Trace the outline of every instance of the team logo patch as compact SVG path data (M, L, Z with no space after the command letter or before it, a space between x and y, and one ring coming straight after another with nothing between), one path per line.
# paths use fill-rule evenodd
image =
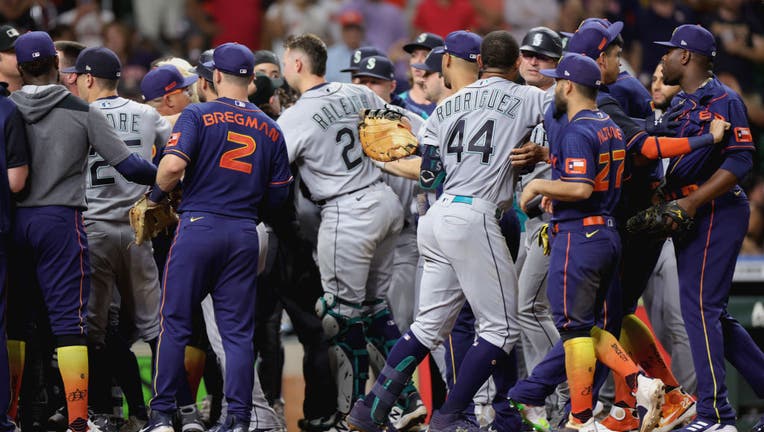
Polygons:
M587 171L586 166L586 159L582 158L565 158L565 172L568 174L586 174Z
M164 91L169 91L178 85L178 83L177 82L173 82L164 87Z
M738 127L734 129L735 140L740 143L752 143L753 139L750 129L746 127Z
M181 135L181 132L176 132L171 134L168 140L166 147L169 147L176 146L178 142Z

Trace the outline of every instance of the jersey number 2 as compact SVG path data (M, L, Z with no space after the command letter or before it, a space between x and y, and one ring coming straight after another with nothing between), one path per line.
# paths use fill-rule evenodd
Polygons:
M252 170L252 164L238 160L254 153L256 149L256 141L250 136L229 131L227 135L227 141L243 146L225 152L221 157L219 164L220 167L223 168L246 173L247 174L251 174Z
M354 149L355 143L355 138L353 132L350 128L343 128L336 134L336 143L341 145L344 144L342 152L342 158L348 170L354 168L360 164L362 160L362 156L359 156L355 159L351 160L350 157L349 152Z

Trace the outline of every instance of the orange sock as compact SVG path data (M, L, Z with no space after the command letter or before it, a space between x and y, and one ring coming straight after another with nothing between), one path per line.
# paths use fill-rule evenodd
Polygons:
M613 371L615 393L614 398L614 404L623 408L628 407L635 408L636 401L634 396L626 382L624 377ZM632 352L632 345L630 342L628 333L622 329L619 341L624 350L625 350L632 360L636 362L636 360Z
M17 414L20 391L25 363L25 342L18 340L7 340L10 375L10 386L11 394L10 405L8 411L8 415L13 421L17 421Z
M632 393L636 388L636 377L639 372L638 367L611 333L597 327L592 327L591 334L594 342L596 357L616 374L624 378L629 388Z
M594 340L590 337L580 337L566 340L563 345L565 353L565 368L569 386L571 405L571 414L577 419L583 423L589 420L592 416L592 390L596 360L594 345Z
M69 424L69 428L74 432L83 432L87 431L88 407L88 360L87 347L83 345L71 345L57 348L58 364L64 387L67 404Z
M196 400L198 390L204 371L206 359L206 353L201 349L191 346L185 346L184 365L191 392L192 399Z
M678 387L679 383L671 370L668 366L658 347L657 343L652 333L645 323L640 320L636 315L630 314L625 317L622 324L622 335L627 334L628 346L624 343L624 347L649 376L661 379L667 386L674 387Z

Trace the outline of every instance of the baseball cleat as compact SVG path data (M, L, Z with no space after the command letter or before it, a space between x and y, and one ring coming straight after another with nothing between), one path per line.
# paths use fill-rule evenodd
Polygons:
M397 431L401 431L418 430L420 425L424 422L427 416L427 409L423 403L418 393L414 391L408 394L405 398L405 406L397 405L393 407L389 415L389 420Z
M637 378L637 388L635 396L637 404L636 409L639 420L639 432L649 432L656 428L661 418L661 410L664 400L664 393L665 385L660 379L654 378L649 378L641 374Z
M142 420L135 416L130 416L127 420L120 428L119 432L137 432L146 424L146 420Z
M751 432L764 432L764 416L762 416L762 417L758 422L751 430Z
M602 424L600 422L596 421L594 417L590 418L587 422L583 423L578 420L571 414L568 419L567 423L565 425L565 430L571 431L588 432L613 432Z
M601 401L597 400L593 408L592 416L596 418L597 417L604 411L604 405Z
M522 404L518 402L510 400L510 404L516 408L520 413L524 423L532 428L535 432L551 432L551 426L546 417L546 409L542 406L533 406Z
M200 414L196 404L190 404L185 406L179 407L178 414L182 427L182 432L205 432L207 429L201 420Z
M102 432L117 432L117 427L114 421L112 421L111 416L106 414L95 414L89 417L91 422Z
M624 408L614 405L613 405L608 416L600 422L600 423L612 431L621 432L627 432L639 430L639 419L632 408Z
M350 412L347 416L345 420L349 429L354 431L365 432L382 432L384 426L375 422L372 417L370 408L365 404L363 400L357 400Z
M675 431L677 432L737 432L737 428L733 425L721 424L697 419L684 427Z
M149 420L139 432L174 432L173 425L172 416L173 415L157 411L152 411L149 417Z
M694 398L689 394L683 391L680 386L669 392L666 393L660 421L657 428L657 432L668 432L672 430L677 426L688 422L696 415L696 403Z
M298 420L298 426L301 431L308 432L324 432L330 430L334 426L336 422L337 413L330 414L331 415L313 419L308 419L304 418Z
M429 432L479 432L480 428L478 424L469 419L462 413L441 414L439 411L435 411L430 421Z

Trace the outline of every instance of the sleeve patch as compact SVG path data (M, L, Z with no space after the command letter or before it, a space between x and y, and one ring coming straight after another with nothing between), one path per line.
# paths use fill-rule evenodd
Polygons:
M735 141L739 143L749 143L753 142L752 132L751 134L750 128L744 127L736 127L734 129Z
M181 132L176 132L171 134L166 145L166 147L172 147L177 145L179 140L181 136Z
M565 172L568 174L587 174L586 158L565 158Z

